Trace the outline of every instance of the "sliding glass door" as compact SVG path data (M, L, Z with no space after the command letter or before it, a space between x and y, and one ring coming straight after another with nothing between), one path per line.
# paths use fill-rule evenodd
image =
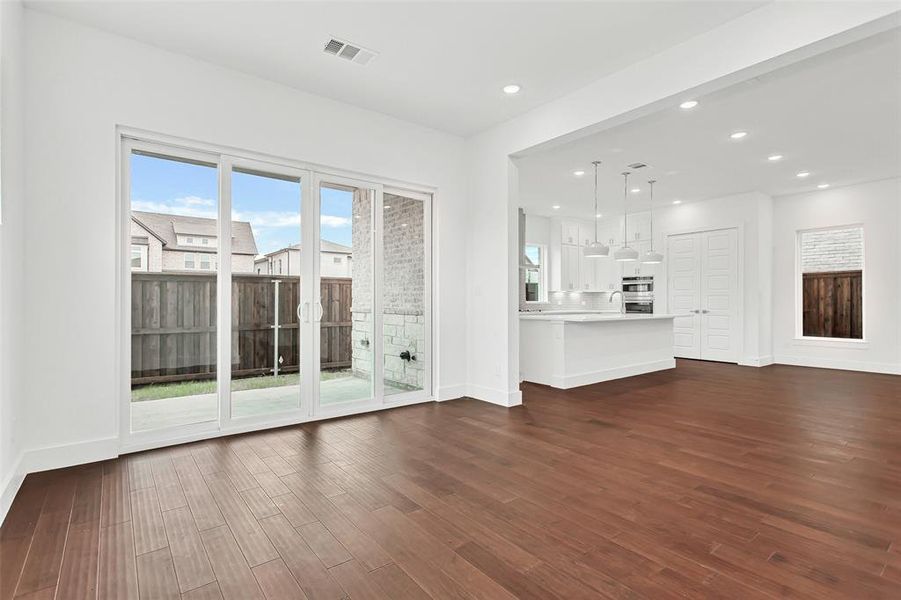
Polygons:
M381 187L375 184L342 178L319 176L317 180L319 206L318 251L314 266L319 293L316 303L315 318L316 322L314 347L319 350L317 384L317 414L345 412L351 407L367 408L376 402L374 358L379 352L378 341L374 339L374 276L376 228L374 222L376 206L381 204Z
M299 410L301 406L301 357L304 353L301 322L302 294L302 257L301 218L303 206L302 182L303 173L284 168L231 161L230 195L231 199L231 335L230 344L231 366L231 418L267 418L271 415Z
M225 431L244 430L357 412L428 399L430 392L430 195L385 189L379 183L323 174L282 164L123 138L122 171L122 284L123 359L130 368L123 376L124 413L121 426L128 449L206 437Z

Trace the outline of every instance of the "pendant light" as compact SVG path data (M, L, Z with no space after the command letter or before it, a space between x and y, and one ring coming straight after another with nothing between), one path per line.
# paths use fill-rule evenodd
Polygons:
M660 264L663 260L663 255L654 251L653 246L654 241L653 232L653 188L656 181L653 179L648 181L650 189L650 248L643 256L641 260L642 264Z
M602 161L593 161L595 176L594 184L595 216L595 223L594 232L595 230L594 242L583 248L583 253L585 257L596 258L605 257L609 257L609 246L603 244L598 241L598 222L599 218L598 191L598 168Z
M624 219L623 244L621 248L617 249L614 253L614 260L621 262L629 262L638 260L638 252L628 245L627 234L628 204L628 177L630 173L628 171L622 173L624 177Z

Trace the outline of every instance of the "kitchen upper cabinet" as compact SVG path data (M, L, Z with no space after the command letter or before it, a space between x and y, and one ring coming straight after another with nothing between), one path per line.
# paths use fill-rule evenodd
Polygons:
M645 241L650 239L651 233L651 224L649 212L630 214L628 220L626 228L628 242L631 246L636 247L635 241Z
M561 222L561 240L562 244L579 245L580 243L580 224L576 221L565 220Z
M588 246L595 241L595 228L594 223L585 223L579 225L579 243L583 246ZM599 226L598 237L598 241L603 241L603 237L601 237L600 227Z

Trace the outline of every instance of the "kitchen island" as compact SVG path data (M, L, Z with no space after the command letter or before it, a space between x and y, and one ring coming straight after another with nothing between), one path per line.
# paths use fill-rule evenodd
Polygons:
M522 380L566 389L675 367L673 348L673 314L626 314L603 312L548 312L524 312L520 314L520 374Z

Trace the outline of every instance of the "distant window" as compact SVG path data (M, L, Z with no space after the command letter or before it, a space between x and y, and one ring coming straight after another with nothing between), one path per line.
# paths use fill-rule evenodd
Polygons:
M211 263L210 256L206 254L200 254L200 270L211 270Z
M137 245L133 245L131 248L131 271L147 271L147 246Z
M282 259L278 259L278 265L277 272L278 274L282 274Z
M802 337L852 339L863 339L863 294L864 232L861 226L845 226L826 229L799 231L798 237L800 272L800 328Z
M545 263L545 257L546 251L543 245L528 244L525 246L524 271L525 302L543 302L547 301L547 287Z
M333 263L336 264L341 264L343 259L341 258L343 257L333 257Z
M188 244L193 244L194 242L194 238L192 237L186 237L185 239L185 243Z
M195 269L195 258L194 254L190 253L184 253L184 267L186 270L191 269Z
M201 242L204 245L208 245L209 241L209 239L207 238L203 238L202 237Z

